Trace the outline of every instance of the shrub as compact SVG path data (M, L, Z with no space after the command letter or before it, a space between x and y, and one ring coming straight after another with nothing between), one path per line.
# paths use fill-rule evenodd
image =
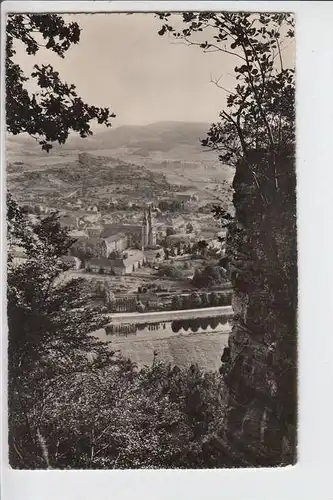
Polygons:
M178 295L176 295L172 297L172 310L180 310L182 307L182 298Z
M193 309L200 308L202 305L202 303L200 295L197 293L195 292L191 294L190 299L191 305Z
M215 307L219 305L219 298L217 294L215 293L217 292L212 292L210 295L210 303L211 307Z

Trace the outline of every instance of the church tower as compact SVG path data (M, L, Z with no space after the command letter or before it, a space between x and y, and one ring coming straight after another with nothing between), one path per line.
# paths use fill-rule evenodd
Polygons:
M156 245L156 237L154 225L152 215L151 206L149 206L148 213L148 246L151 247L155 247Z
M144 210L144 212L142 224L142 233L141 244L143 250L146 246L147 248L149 237L149 226L146 210Z

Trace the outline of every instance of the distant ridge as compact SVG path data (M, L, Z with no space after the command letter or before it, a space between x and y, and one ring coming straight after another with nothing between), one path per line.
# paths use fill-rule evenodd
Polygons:
M112 127L96 133L92 136L84 139L77 137L71 137L65 145L61 146L55 144L52 151L69 150L99 150L125 147L147 151L161 151L166 152L177 148L187 146L200 150L201 149L200 140L205 137L210 126L208 123L165 121L151 123L146 125L124 125L114 128ZM38 143L33 139L26 135L20 135L18 136L8 136L6 143L8 149L13 150L26 149L35 151L39 148Z

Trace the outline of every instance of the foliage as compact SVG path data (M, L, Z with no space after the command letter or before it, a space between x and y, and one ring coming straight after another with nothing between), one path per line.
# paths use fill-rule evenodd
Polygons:
M61 259L73 242L66 231L62 229L55 214L32 223L9 194L7 199L8 243L8 293L9 345L9 365L14 372L18 370L23 371L28 366L47 356L67 356L70 349L94 350L95 341L86 334L97 329L104 322L100 310L89 307L89 297L83 279L62 279L63 274L69 267ZM16 265L12 257L12 252L15 246L21 247L25 252L27 260L24 264Z
M207 454L207 445L222 417L223 407L223 387L221 378L218 374L204 373L196 366L179 369L157 361L151 366L138 371L133 363L117 357L108 367L75 370L75 363L71 374L64 370L53 377L40 380L38 385L26 387L32 403L27 409L26 417L29 422L29 433L22 414L16 414L14 424L17 430L15 444L12 450L12 466L22 468L64 468L68 469L89 468L194 468L219 466L212 450ZM43 436L37 443L30 436Z
M201 270L197 269L195 271L194 276L192 281L194 285L198 288L209 288L213 286L226 283L228 280L228 278L226 270L220 266L216 266L208 265Z
M205 256L207 252L208 244L205 240L199 240L196 246L197 246L198 251L200 252L202 256Z
M180 279L184 277L184 273L182 269L179 266L170 264L172 265L164 265L160 267L157 274L160 276L163 276L173 278L178 278Z
M116 116L106 108L99 108L86 103L78 96L75 85L62 82L58 73L50 64L34 65L34 71L27 77L15 60L17 42L23 43L26 53L33 56L43 47L55 53L62 58L71 46L80 42L80 28L76 22L66 23L62 17L56 14L10 14L7 21L6 32L6 118L7 131L15 135L24 132L35 138L44 150L49 151L52 147L52 142L65 143L71 130L77 133L82 137L86 137L92 134L90 123L94 119L100 124L110 126L110 118ZM29 93L26 87L26 83L31 77L39 87L37 92Z
M201 144L219 151L221 162L235 164L241 159L247 156L249 152L268 150L277 155L286 144L293 143L295 131L294 86L294 69L284 67L282 54L286 41L294 37L294 20L292 14L282 13L261 13L255 14L244 12L239 13L233 12L184 12L183 17L184 29L180 31L174 28L169 22L173 18L171 13L159 13L158 17L166 22L159 32L160 36L170 32L176 39L198 47L205 52L220 52L234 57L238 64L234 68L236 82L233 90L225 89L220 83L220 79L213 82L227 94L226 107L220 114L221 121L212 125L207 137Z
M10 429L11 437L13 432L12 424L15 413L26 413L25 406L29 406L27 387L33 383L33 379L47 377L76 356L81 360L88 356L93 357L97 362L108 361L110 353L101 342L89 334L101 327L107 322L100 308L89 306L91 296L82 279L68 279L63 275L69 268L60 257L65 254L73 241L61 227L55 214L32 222L9 194L7 198L8 246L7 292L8 336L9 395ZM25 262L17 264L13 256L13 251L18 246L24 251L26 258Z
M182 307L182 301L181 296L177 295L174 295L172 298L172 304L171 306L172 310L180 310Z
M193 309L199 308L202 307L202 302L201 297L198 292L193 292L190 296L191 304Z
M93 258L94 257L99 257L105 250L105 245L102 239L96 238L80 238L73 242L70 248L70 255L77 257L84 263Z

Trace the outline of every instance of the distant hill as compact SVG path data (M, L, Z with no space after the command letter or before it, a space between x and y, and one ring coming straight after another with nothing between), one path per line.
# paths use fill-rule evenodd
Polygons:
M62 150L91 150L116 149L125 147L134 150L143 155L148 154L153 151L160 151L165 152L186 146L193 148L199 152L201 150L200 139L205 137L210 125L205 123L171 122L158 122L146 125L126 125L115 128L110 128L97 133L90 137L83 139L76 137L71 137L64 146L55 145L53 151L58 153ZM23 149L27 151L36 152L39 147L35 140L23 135L17 136L9 136L7 140L7 147L9 151L16 152Z

